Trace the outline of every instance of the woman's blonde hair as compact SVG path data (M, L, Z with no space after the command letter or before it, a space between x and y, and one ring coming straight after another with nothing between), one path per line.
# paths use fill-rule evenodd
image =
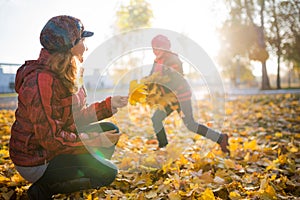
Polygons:
M58 76L64 85L68 90L72 95L78 91L77 78L77 69L78 69L76 57L70 52L72 51L68 51L63 53L57 52L55 52L51 54L51 58L49 59L47 64L50 66L51 70L55 72Z

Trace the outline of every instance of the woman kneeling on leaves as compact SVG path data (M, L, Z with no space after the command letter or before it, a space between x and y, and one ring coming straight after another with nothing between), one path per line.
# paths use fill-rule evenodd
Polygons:
M111 117L118 109L127 105L128 98L124 96L107 97L103 102L96 102L90 105L86 105L86 94L83 86L79 86L78 74L83 58L83 54L87 49L84 39L91 36L93 32L86 31L80 20L71 16L62 15L51 18L42 29L40 36L40 41L43 47L37 60L26 61L17 71L15 89L18 94L18 107L15 113L16 119L12 127L9 148L10 156L18 172L28 181L33 183L27 193L31 200L52 199L52 195L60 193L69 193L85 189L97 188L111 184L114 180L118 171L117 167L109 161L114 151L115 145L118 141L120 136L118 128L113 123L102 122L92 125L88 124ZM103 157L94 157L85 147L95 148L102 153Z

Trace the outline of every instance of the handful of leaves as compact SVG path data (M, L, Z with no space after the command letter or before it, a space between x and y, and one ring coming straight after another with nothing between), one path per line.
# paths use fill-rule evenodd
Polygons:
M145 77L138 82L138 80L133 80L130 82L129 95L129 102L131 105L135 105L140 104L144 106L149 106L152 108L164 110L164 107L168 105L172 105L173 103L178 101L177 100L176 95L172 92L165 93L164 88L170 80L168 76L163 76L159 74L161 73L154 73L150 76Z

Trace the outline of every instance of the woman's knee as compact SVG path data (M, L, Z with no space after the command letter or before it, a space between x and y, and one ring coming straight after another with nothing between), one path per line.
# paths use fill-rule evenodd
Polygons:
M98 187L107 186L111 184L116 178L118 173L118 169L117 168L113 168L109 167L109 168L105 170L106 171L100 174L102 175L95 176L91 178L91 182L94 187Z
M107 183L109 185L116 179L118 172L118 170L114 169L113 169L110 174L108 178Z

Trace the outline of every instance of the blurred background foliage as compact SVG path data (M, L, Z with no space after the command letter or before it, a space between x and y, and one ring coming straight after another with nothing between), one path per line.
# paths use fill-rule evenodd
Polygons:
M244 85L247 87L257 87L261 89L282 88L282 78L285 81L284 88L291 87L299 87L300 77L300 0L219 0L214 3L224 3L228 11L226 18L216 30L219 36L220 46L217 58L217 63L221 67L222 75L229 81L231 86L238 87ZM142 28L148 28L152 26L151 22L154 17L151 3L144 0L131 0L120 5L116 15L116 20L114 26L114 32L117 33ZM268 61L271 57L275 59L277 67L277 74L274 81L275 85L271 85L268 73ZM259 81L253 74L253 62L259 62L261 66L261 78ZM123 61L121 65L133 66L139 64L139 59L133 56L127 61ZM124 68L115 70L114 77L120 77L119 75L124 73ZM288 69L286 73L282 74L283 65ZM193 69L187 71L193 73ZM129 66L125 71L130 70Z
M299 67L299 57L300 53L299 49L300 27L300 0L291 0L287 1L281 0L224 0L230 13L222 26L219 30L222 46L220 53L219 62L229 74L233 72L232 66L237 66L235 58L239 58L242 57L244 68L245 69L251 65L247 64L252 60L261 62L262 68L262 76L261 89L270 89L270 84L267 72L267 67L266 62L270 54L276 57L277 63L277 73L276 88L281 89L281 67L283 63L290 67L291 73L295 73L299 77L300 68ZM241 70L240 73L247 73L247 70Z

